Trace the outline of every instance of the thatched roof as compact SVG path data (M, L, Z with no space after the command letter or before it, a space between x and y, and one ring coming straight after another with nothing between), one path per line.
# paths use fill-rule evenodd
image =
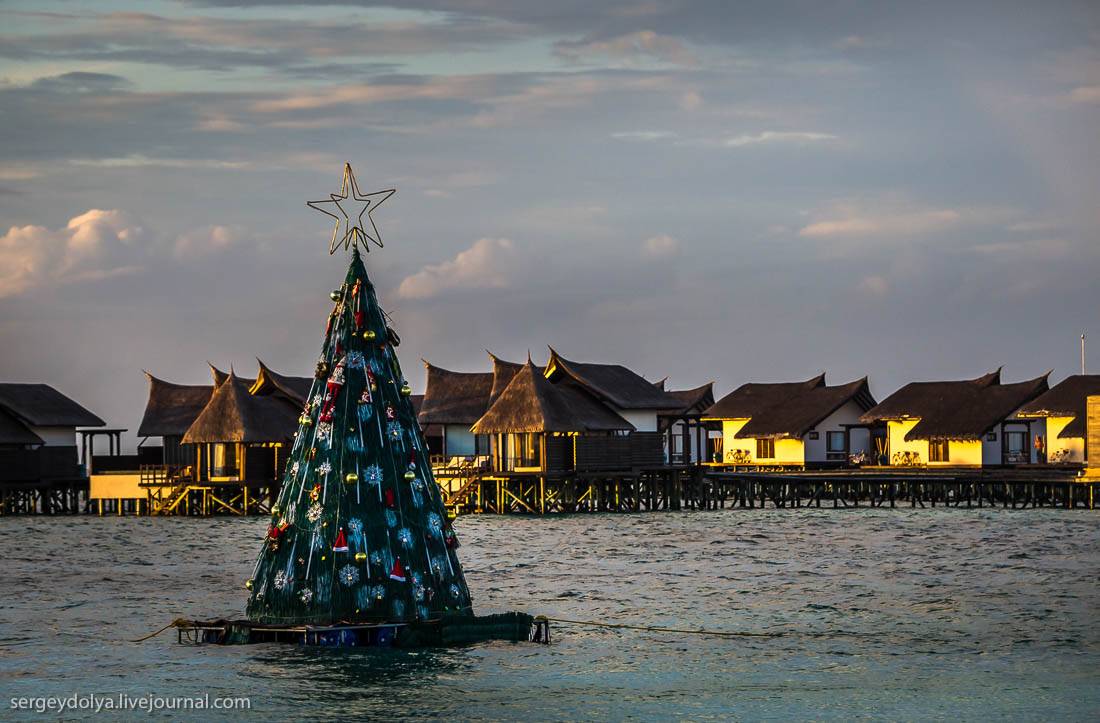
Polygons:
M699 412L708 409L714 404L713 389L713 381L693 389L679 390L670 390L664 392L668 399L676 401L677 407L666 412L664 414L675 416ZM665 380L660 383L663 390Z
M1100 394L1100 375L1071 375L1021 408L1017 415L1021 417L1074 417L1060 432L1058 438L1086 437L1086 409L1088 396Z
M604 401L619 409L673 409L679 402L666 396L664 391L631 370L621 365L573 362L562 357L551 347L551 357L547 365L546 375L556 383L563 377L570 378L600 400Z
M0 383L0 407L25 425L41 427L58 426L79 426L98 427L106 424L102 419L47 384Z
M765 409L777 406L791 398L815 388L825 386L824 373L805 381L785 383L746 383L731 392L703 412L704 418L719 419L748 419Z
M781 437L800 438L846 403L855 402L863 412L874 406L876 402L870 393L866 377L843 385L826 386L823 374L804 381L787 383L751 383L743 385L724 397L704 412L703 417L713 419L749 419L736 433L736 438L752 438Z
M215 387L219 386L228 378L229 374L220 370L208 361L207 363L210 368ZM237 377L248 387L252 387L256 380L242 377Z
M529 361L516 374L494 403L472 427L472 431L477 434L533 432L572 432L634 430L634 426L583 390L574 386L552 384L534 364Z
M752 415L749 421L738 430L736 438L750 438L781 437L800 438L848 402L854 402L862 412L872 408L876 403L869 390L867 377L846 384L831 386L822 385L803 389L780 403L763 409Z
M488 352L493 364L492 380L492 384L489 401L490 406L497 399L523 365L503 360ZM541 373L543 369L536 367Z
M425 361L426 373L427 378L424 397L418 417L421 424L454 424L471 425L483 415L488 407L493 380L493 373L478 373L456 372L435 366Z
M214 385L179 385L159 379L145 371L150 385L146 408L137 433L138 437L153 437L182 436L192 424L209 401L214 390Z
M0 409L0 445L44 445L44 440L29 429L15 417Z
M906 435L907 440L955 439L966 440L977 440L1021 407L1047 390L1047 374L1028 381L1010 384L1001 384L999 370L975 379L956 381L914 382L903 387L861 417L864 422L912 419L920 420Z
M250 385L249 392L254 395L265 396L272 394L281 394L303 407L308 398L314 382L314 377L298 377L283 375L272 370L257 358L259 370L256 380Z
M960 396L991 385L1000 384L1000 368L992 372L970 380L914 382L907 384L896 391L862 416L860 420L866 423L930 416L954 409Z
M254 396L249 393L245 381L237 378L232 372L214 392L209 401L182 438L182 443L275 442L290 439L298 428L297 415L298 411L290 401L278 396Z

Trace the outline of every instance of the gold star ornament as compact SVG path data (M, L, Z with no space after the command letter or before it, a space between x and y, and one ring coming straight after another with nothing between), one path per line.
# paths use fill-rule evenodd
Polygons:
M340 244L346 250L350 247L356 248L361 240L365 250L369 251L368 240L374 243L379 247L383 247L382 239L371 215L374 209L395 193L395 189L391 189L364 194L360 192L350 163L345 163L343 179L340 193L329 194L329 200L307 201L308 206L336 220L330 246L330 254L334 254ZM370 230L364 224L364 214ZM344 231L341 237L341 224Z

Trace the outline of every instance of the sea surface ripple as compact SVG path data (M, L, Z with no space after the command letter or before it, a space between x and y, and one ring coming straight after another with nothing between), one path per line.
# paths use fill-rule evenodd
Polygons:
M249 574L266 525L263 519L32 517L0 519L0 719L10 718L10 697L86 694L250 696L252 712L233 716L316 720L353 718L394 720L423 718L555 720L624 719L837 719L1084 720L1100 718L1100 519L1095 512L1054 510L810 510L802 509L544 517L469 516L457 520L462 558L478 613L518 610L568 619L772 634L726 638L554 625L554 645L492 644L449 650L330 650L268 645L230 647L177 645L172 631L140 644L127 643L177 618L241 617Z

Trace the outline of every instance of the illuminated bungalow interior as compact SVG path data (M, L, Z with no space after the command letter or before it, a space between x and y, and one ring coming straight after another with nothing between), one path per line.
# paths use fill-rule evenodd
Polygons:
M1008 384L1001 383L1001 369L971 380L918 382L907 384L862 416L862 422L885 424L886 431L884 456L891 466L957 466L976 467L1036 463L1038 454L1032 442L1040 428L1038 420L1018 418L1015 413L1047 390L1049 372L1031 380Z

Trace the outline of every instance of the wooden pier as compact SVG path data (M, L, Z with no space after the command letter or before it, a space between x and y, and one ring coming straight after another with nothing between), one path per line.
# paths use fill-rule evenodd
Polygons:
M473 476L446 498L450 513L530 514L686 510L789 508L830 508L839 509L867 507L1039 508L1094 509L1100 494L1100 479L1081 479L1075 470L974 470L916 471L859 470L772 472L718 470L685 464L594 475L563 475L489 474Z
M0 516L37 514L48 515L57 515L80 514L88 511L88 482L85 478L72 480L38 480L22 482L0 482Z
M444 499L450 514L520 514L623 513L714 509L907 507L1095 509L1100 499L1100 477L1086 477L1074 468L1037 468L902 470L885 468L820 471L790 471L726 468L703 465L663 465L618 471L535 473L470 470L442 480ZM191 479L151 479L144 473L134 492L90 500L87 484L0 485L0 514L93 514L106 515L241 516L270 514L272 481L196 482Z

